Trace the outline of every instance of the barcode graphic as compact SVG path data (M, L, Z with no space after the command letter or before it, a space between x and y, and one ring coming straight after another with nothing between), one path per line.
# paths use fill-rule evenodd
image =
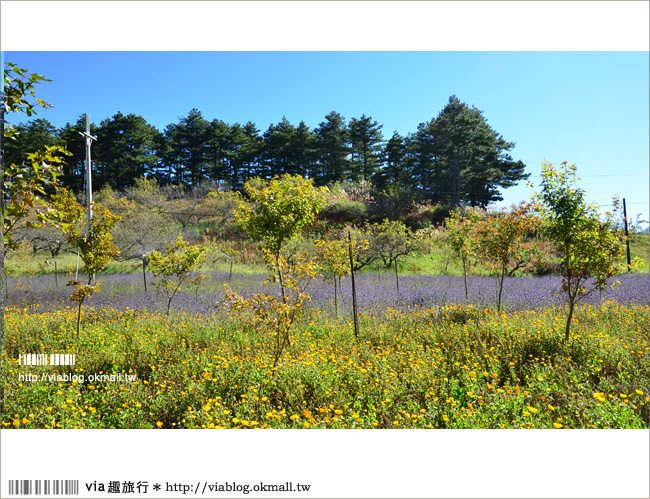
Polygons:
M9 480L9 495L79 495L79 480Z
M19 365L76 365L76 356L73 354L19 354Z

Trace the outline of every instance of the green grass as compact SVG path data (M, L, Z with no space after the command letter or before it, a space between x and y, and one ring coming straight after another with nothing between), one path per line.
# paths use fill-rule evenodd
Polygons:
M564 309L507 314L454 305L404 314L390 309L376 316L362 316L360 341L354 339L352 324L315 310L294 327L292 343L274 372L271 356L272 331L250 327L246 315L225 315L212 319L182 315L171 318L139 312L89 311L81 334L74 334L74 311L29 315L16 310L8 312L3 388L5 407L1 422L5 428L257 428L649 428L650 347L647 334L650 318L648 306L623 306L609 303L578 310L570 341L563 341ZM76 367L46 367L18 366L17 355L29 352L67 352L77 354ZM59 381L26 381L25 374L84 374L87 382ZM88 375L136 375L137 381L87 381Z
M650 234L637 234L630 237L630 253L632 259L638 258L642 260L644 264L635 272L646 273L650 271Z
M425 251L399 258L399 274L448 275L462 275L462 267L444 240L440 238L432 242ZM6 272L11 275L40 274L50 274L54 272L52 256L45 252L33 253L30 249L8 253L5 263ZM254 244L247 243L239 256L233 260L233 272L241 274L255 274L266 273L268 269L261 258L255 254ZM641 259L642 265L634 271L647 274L650 270L650 235L644 234L632 235L630 240L631 257ZM113 261L104 272L108 274L141 272L142 264L140 260ZM224 256L217 255L209 259L201 270L205 272L230 272L230 260ZM57 263L60 275L73 274L77 265L77 257L71 253L60 256ZM388 268L379 259L363 268L361 272L380 273L394 273L394 267ZM471 272L478 275L490 275L489 269L475 266Z

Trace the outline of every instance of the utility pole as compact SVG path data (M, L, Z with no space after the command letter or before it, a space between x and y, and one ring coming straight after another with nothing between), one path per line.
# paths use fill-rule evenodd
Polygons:
M85 138L86 150L86 179L87 201L88 210L87 213L87 230L90 235L91 220L92 218L92 191L91 168L91 148L92 140L98 140L95 136L90 135L90 126L89 115L85 113L85 120L86 128L85 132L78 132Z
M628 273L631 269L631 260L630 247L628 229L628 223L626 209L626 202L624 197L623 200L623 210L624 224L624 228L626 239L627 257Z
M87 202L87 231L89 238L90 236L92 213L92 191L91 168L91 148L92 140L98 140L95 136L90 135L90 126L89 115L85 113L85 132L78 132L85 138L86 150L86 180ZM77 268L75 277L75 281L78 281L79 259L79 253L78 251L77 260Z

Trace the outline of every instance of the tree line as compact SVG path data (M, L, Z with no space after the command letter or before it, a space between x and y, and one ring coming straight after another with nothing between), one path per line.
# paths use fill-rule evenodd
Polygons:
M99 189L106 184L119 192L133 185L139 177L155 178L160 185L175 184L197 186L210 181L239 191L250 178L268 179L285 174L305 176L319 186L341 181L368 181L380 192L388 193L405 204L436 203L453 206L466 205L484 207L493 202L502 200L501 191L528 177L523 161L515 161L509 153L515 147L489 125L482 111L451 96L447 104L435 118L418 126L416 131L403 136L395 131L387 140L382 131L383 126L365 114L348 122L341 114L332 110L316 128L310 129L303 120L296 126L284 118L262 133L253 122L229 124L219 119L207 120L197 108L160 131L141 116L118 113L97 125L91 124L91 134L98 137L92 148L93 170L93 186ZM79 193L84 187L85 144L79 133L86 128L81 115L78 120L58 129L45 119L40 118L14 127L17 133L5 145L5 163L24 162L26 154L53 145L63 146L71 153L63 169L62 184Z

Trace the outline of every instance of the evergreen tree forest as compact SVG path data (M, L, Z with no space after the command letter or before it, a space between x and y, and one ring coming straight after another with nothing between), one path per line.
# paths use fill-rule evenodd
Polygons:
M210 121L196 108L161 130L148 123L144 117L120 112L96 125L91 123L91 134L97 137L92 150L94 190L107 185L118 192L133 186L139 177L154 179L161 185L181 185L193 188L208 183L239 191L248 179L256 177L267 179L287 173L313 179L316 185L329 185L336 182L367 182L378 193L386 194L403 206L423 203L450 206L468 205L482 207L502 199L501 191L527 178L524 162L513 159L510 154L515 144L506 140L489 125L482 111L451 96L443 109L431 121L419 124L416 130L403 136L398 133L386 134L382 125L365 114L349 120L335 111L330 112L318 126L312 129L303 122L292 124L285 117L262 133L253 122L230 124L216 118ZM84 144L79 133L85 129L83 117L58 129L42 118L17 126L17 140L6 141L6 162L22 162L26 154L47 145L65 146L72 154L67 160L62 179L64 185L78 192L83 189L85 152Z

